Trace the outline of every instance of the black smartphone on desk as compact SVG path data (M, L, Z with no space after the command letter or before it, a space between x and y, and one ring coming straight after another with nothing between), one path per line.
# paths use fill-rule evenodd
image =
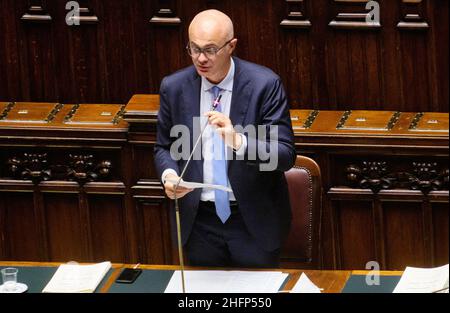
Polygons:
M115 282L118 283L133 283L141 273L142 271L142 269L125 268L118 277Z

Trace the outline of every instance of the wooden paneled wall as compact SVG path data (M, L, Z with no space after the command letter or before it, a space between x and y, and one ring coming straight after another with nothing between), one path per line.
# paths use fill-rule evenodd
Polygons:
M82 9L79 26L67 26L66 21L66 1L52 0L1 0L0 5L0 100L25 101L42 101L68 103L125 103L136 93L157 93L162 77L191 63L184 49L187 39L187 26L197 12L209 8L217 8L230 15L234 22L236 36L239 40L236 55L269 67L280 75L287 89L292 108L332 110L357 109L442 112L448 112L449 97L448 26L449 0L379 0L380 21L369 25L363 22L367 1L349 0L244 0L201 0L197 1L167 0L78 0Z

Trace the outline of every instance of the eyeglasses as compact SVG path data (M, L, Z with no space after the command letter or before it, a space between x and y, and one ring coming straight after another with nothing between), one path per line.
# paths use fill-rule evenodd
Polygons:
M208 59L214 58L218 52L230 43L233 39L230 39L222 46L218 48L217 47L213 47L201 48L191 43L187 44L186 49L189 55L194 58L198 58L202 52Z

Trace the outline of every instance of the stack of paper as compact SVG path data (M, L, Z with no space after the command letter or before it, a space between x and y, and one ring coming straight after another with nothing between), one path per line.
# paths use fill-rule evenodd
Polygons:
M184 271L185 281L185 289L187 293L277 293L289 274L273 271L221 271L217 270L193 271ZM182 293L181 271L175 271L164 293Z
M443 266L434 268L421 268L407 267L404 272L399 282L393 292L396 293L431 293L433 292L444 291L447 287L446 292L448 292L449 282L449 264Z
M93 293L103 278L111 267L111 262L104 262L91 265L66 264L60 265L50 281L43 290L43 292L48 293Z

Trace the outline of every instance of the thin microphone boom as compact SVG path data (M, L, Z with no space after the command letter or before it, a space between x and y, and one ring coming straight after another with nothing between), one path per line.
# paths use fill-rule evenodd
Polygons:
M175 192L178 187L186 170L199 143L201 138L202 138L203 133L205 130L208 123L208 120L206 120L206 121L202 128L201 127L201 132L193 148L185 166L184 167L175 187ZM220 101L222 97L222 95L219 95L214 101L213 105L212 106L212 111L214 111L220 103Z
M197 139L197 140L186 163L184 167L174 188L174 197L175 205L176 221L177 233L178 251L180 262L181 272L182 288L182 292L185 293L185 288L184 265L184 258L182 246L181 235L181 227L180 222L178 201L177 194L177 190L182 179L196 149L200 141L208 123L208 119L202 127L201 132ZM212 107L213 112L216 109L220 102L222 95L219 95L214 101Z

